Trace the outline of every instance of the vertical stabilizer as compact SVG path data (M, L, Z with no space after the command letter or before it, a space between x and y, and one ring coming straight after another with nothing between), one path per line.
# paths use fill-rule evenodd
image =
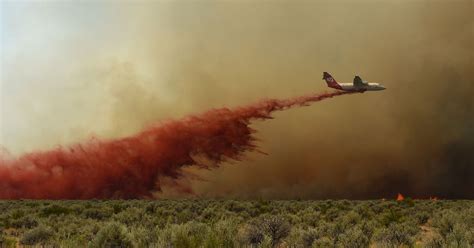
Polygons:
M337 89L342 89L342 88L337 82L328 72L324 72L323 74L323 78L326 82L328 86L329 87Z

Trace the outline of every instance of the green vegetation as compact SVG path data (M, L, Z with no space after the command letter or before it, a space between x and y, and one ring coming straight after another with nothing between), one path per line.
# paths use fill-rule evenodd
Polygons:
M318 201L262 201L212 200L169 200L49 201L19 200L21 201L0 201L0 247L32 246L57 247L250 247L474 247L474 201L433 201L429 200L389 201L360 201L334 200Z

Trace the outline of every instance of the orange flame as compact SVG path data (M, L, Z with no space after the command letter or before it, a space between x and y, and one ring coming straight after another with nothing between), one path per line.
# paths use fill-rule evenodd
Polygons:
M397 198L396 200L399 201L403 201L404 200L404 196L400 193L398 193Z

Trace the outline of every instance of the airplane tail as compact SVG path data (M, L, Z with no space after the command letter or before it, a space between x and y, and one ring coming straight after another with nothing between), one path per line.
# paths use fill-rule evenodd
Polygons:
M339 89L341 89L341 87L337 82L328 72L324 72L323 74L323 78L326 82L328 86L329 87Z

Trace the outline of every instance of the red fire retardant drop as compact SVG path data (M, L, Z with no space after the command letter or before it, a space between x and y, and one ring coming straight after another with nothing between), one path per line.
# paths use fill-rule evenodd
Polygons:
M152 197L152 192L160 190L160 178L167 177L176 178L180 177L184 166L196 165L205 168L218 167L220 162L227 160L239 160L244 152L256 150L255 140L252 135L253 131L249 126L251 119L269 119L272 112L298 106L349 93L350 92L333 92L280 100L273 99L265 100L252 105L231 109L224 108L211 110L202 114L186 117L180 120L170 120L151 127L133 136L114 140L106 140L92 139L87 142L66 147L61 147L53 150L28 153L13 159L6 156L0 157L0 199L64 199L143 198ZM201 163L197 157L204 158L208 163Z

